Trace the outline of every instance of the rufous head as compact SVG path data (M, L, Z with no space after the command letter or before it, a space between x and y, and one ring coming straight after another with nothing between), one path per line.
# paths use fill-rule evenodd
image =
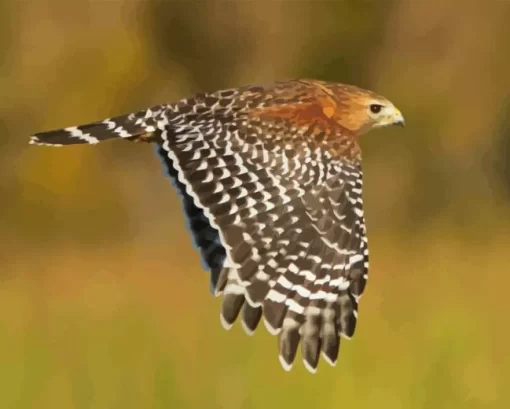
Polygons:
M358 136L366 133L373 129L380 128L392 125L405 126L405 120L400 110L386 98L371 91L359 88L355 86L342 84L325 84L324 87L332 99L335 106L329 107L330 117L341 126L347 129Z

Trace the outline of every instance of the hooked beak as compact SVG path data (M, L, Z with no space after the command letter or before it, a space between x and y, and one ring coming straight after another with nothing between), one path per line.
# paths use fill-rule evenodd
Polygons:
M401 127L405 127L405 120L402 114L399 110L395 108L395 111L393 115L393 125L399 126Z

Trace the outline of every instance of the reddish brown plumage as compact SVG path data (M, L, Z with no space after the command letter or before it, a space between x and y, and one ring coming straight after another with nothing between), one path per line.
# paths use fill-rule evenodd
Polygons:
M327 147L331 154L336 157L341 156L352 159L359 158L361 153L358 143L357 137L366 132L370 129L370 119L367 114L367 103L373 100L385 103L385 99L377 94L353 86L333 84L315 80L301 80L284 83L276 90L257 90L265 101L267 105L249 109L249 116L266 121L282 120L288 122L290 126L300 129L307 129L313 127L312 136L316 138L319 145ZM248 92L244 97L248 100L254 97ZM285 103L273 103L277 100Z
M313 372L317 369L320 351L328 363L335 365L338 355L341 335L352 338L356 326L359 300L364 290L368 274L368 249L362 199L362 169L358 137L374 128L404 122L401 113L386 99L372 92L352 86L313 80L295 80L198 94L191 98L94 123L36 134L30 143L57 146L84 143L93 144L110 139L121 138L134 141L149 141L158 144L158 151L182 199L183 209L194 241L211 276L211 284L215 294L223 296L220 317L226 329L239 319L247 333L253 333L262 319L271 332L279 335L280 360L285 370L291 368L300 344L305 367Z

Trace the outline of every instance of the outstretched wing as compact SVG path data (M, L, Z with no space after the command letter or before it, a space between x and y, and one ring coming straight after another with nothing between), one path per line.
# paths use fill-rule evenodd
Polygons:
M228 104L223 104L221 114L208 110L196 113L191 120L170 119L168 127L161 133L160 151L182 195L189 226L211 272L216 295L223 295L221 317L224 327L229 328L241 313L241 321L246 332L253 333L262 317L270 332L279 336L280 360L285 369L291 369L300 340L304 364L313 372L317 368L320 350L329 363L334 364L337 360L341 334L350 338L355 330L358 302L367 279L368 253L361 199L362 177L359 159L337 148L342 135L319 120L300 121L272 112L269 118L247 112L229 110ZM312 103L299 105L293 112L301 111L304 119L318 110Z

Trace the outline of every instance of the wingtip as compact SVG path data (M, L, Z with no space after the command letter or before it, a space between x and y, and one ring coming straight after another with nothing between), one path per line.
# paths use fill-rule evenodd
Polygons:
M323 358L330 366L335 367L336 367L337 361L338 360L332 361L330 357L328 356L323 352L321 354Z
M305 367L310 373L315 374L317 371L317 367L315 367L315 368L308 363L304 358L303 361Z
M269 323L264 317L263 321L266 328L268 332L272 335L277 335L280 333L281 329L282 328L276 328L276 329L269 324Z
M347 340L351 340L352 338L352 336L350 336L344 333L345 332L340 332L341 339L342 338Z
M244 332L249 336L253 336L255 332L255 331L250 329L247 325L244 320L241 319L241 325Z
M286 362L283 356L281 355L279 355L279 360L282 367L286 372L289 372L292 368L293 364L291 363Z
M220 321L223 328L228 331L232 328L233 324L226 321L223 315L220 312Z

